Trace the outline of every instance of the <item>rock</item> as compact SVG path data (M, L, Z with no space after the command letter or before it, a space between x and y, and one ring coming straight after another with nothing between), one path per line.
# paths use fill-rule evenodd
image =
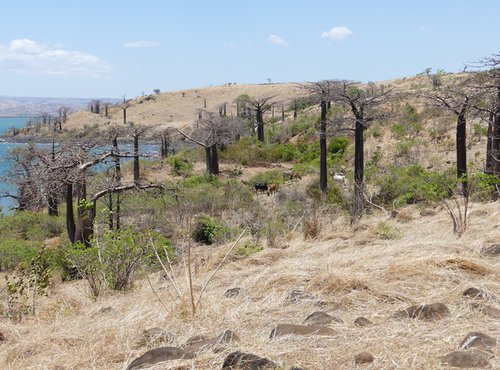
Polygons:
M227 298L233 298L238 296L240 292L241 288L237 287L229 289L223 295Z
M375 360L374 359L373 355L368 352L360 352L362 353L358 353L355 357L355 363L358 364L364 364L371 363Z
M474 351L458 351L450 353L442 357L442 364L449 365L454 367L467 368L474 368L485 367L489 366L489 361L478 351L472 350Z
M463 293L463 296L475 299L475 298L482 299L486 299L490 297L492 295L485 291L474 287L469 287L471 288L467 288Z
M278 324L272 331L270 335L271 339L278 337L289 335L299 335L306 336L310 335L327 336L335 336L339 334L336 330L325 326L313 325L306 325L284 324Z
M488 247L485 247L481 250L481 254L484 256L491 257L496 257L500 256L500 244L494 244Z
M434 320L441 319L449 315L450 311L446 305L442 303L432 303L434 304L415 305L403 310L396 312L394 316L398 318L414 318L428 320Z
M116 310L113 307L109 306L108 307L104 307L98 310L96 314L106 314L114 312Z
M364 317L359 317L355 319L354 322L355 325L361 327L373 325L373 323L368 319Z
M495 347L497 342L496 339L489 336L481 332L469 332L460 344L460 349L476 348L480 348L487 349L490 347Z
M184 359L188 359L193 358L193 355L179 348L173 347L161 347L146 352L141 356L134 360L127 368L127 370L135 369L147 364L148 365L152 365L157 363L171 360Z
M431 216L435 216L437 213L433 210L427 209L420 211L420 216L425 217Z
M0 334L0 342L2 342L6 340L6 339L3 333L1 331Z
M308 292L300 290L293 290L288 293L288 294L285 300L290 302L292 303L296 303L302 300L311 300L315 299L314 295Z
M175 335L168 331L158 327L155 327L144 330L139 341L138 339L137 347L154 347L163 346L171 344L175 341Z
M500 318L500 309L498 309L494 307L488 305L476 303L472 303L474 304L471 304L471 307L480 311L484 314L491 317L496 318Z
M314 312L306 318L303 322L303 324L310 325L327 325L331 323L332 322L343 323L343 322L340 318L334 317L322 311L318 311Z
M190 338L184 347L184 351L187 353L198 353L203 351L212 350L216 349L217 346L226 344L230 344L236 341L239 341L239 337L231 330L226 330L217 337L202 339L201 340L202 336L197 336L200 340L192 340L197 337Z
M186 341L186 342L184 346L188 346L194 343L202 341L205 341L212 338L206 335L196 335L191 337Z
M226 358L221 369L226 370L255 370L274 369L278 367L275 363L267 359L253 354L237 351L229 354Z

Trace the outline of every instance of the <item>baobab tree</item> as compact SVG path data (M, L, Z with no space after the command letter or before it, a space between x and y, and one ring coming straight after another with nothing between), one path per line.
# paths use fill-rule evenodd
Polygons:
M323 192L327 190L327 104L331 99L334 86L336 82L328 80L323 80L325 81L312 82L304 86L311 96L311 98L319 104L321 109L319 133L320 153L320 188Z
M132 137L133 141L134 148L133 157L133 166L134 182L138 184L140 177L139 156L139 141L142 136L151 128L150 126L140 125L134 125L132 121L127 128L126 132L128 136Z
M203 119L197 122L196 128L190 135L179 129L174 129L180 134L187 139L205 149L206 168L209 175L216 175L219 173L218 146L229 143L233 137L235 137L237 129L237 120L230 117L219 116L209 112Z
M364 132L371 122L387 116L377 108L392 95L393 90L372 84L364 88L358 83L350 81L339 81L332 92L332 100L340 104L349 109L354 117L355 152L354 175L354 202L352 216L352 223L361 217L364 207Z
M475 106L475 108L486 114L488 123L488 136L485 166L485 173L494 175L500 177L500 53L496 53L489 57L484 58L471 67L479 68L481 70L475 73L476 88L481 91L482 97L485 104Z
M266 141L265 140L264 127L264 123L263 114L269 111L274 103L271 100L275 97L271 96L266 97L250 97L246 102L247 104L254 113L256 118L257 128L257 139L262 142Z
M467 167L466 125L467 119L467 115L474 103L478 92L470 87L470 79L468 78L457 79L445 85L441 85L438 90L434 93L426 95L427 99L436 105L442 107L452 114L456 116L456 138L457 178L461 181L462 187L462 195L468 196Z

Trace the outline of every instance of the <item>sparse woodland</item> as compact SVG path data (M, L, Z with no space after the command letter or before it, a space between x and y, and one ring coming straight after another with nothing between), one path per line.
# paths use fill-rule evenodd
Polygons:
M498 200L500 189L500 56L496 53L470 66L470 72L457 74L426 71L414 77L376 83L329 80L300 84L234 85L169 93L159 91L115 105L93 100L86 112L70 113L62 106L58 117L41 116L24 129L9 133L13 139L42 139L50 144L39 146L32 143L11 153L13 165L9 178L18 192L4 195L17 199L18 210L0 218L0 270L5 277L0 283L0 368L91 369L134 369L143 366L158 369L291 369L404 368L429 369L459 366L500 368L498 339L500 335L500 232ZM154 154L143 149L147 143L161 148Z

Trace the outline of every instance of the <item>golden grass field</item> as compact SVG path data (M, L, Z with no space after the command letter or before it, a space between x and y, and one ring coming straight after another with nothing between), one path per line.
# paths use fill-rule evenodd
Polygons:
M416 207L402 209L398 218L390 219L380 213L368 214L354 230L342 215L335 214L322 218L322 231L317 239L304 241L299 227L283 241L287 248L268 248L246 259L226 261L206 289L199 312L192 317L188 298L185 265L176 266L176 274L184 296L182 301L176 298L173 287L161 273L154 274L138 280L133 291L126 293L110 293L94 302L87 298L83 281L55 284L48 298L41 299L37 314L16 324L1 318L0 330L7 340L0 342L0 367L4 369L124 369L130 361L150 348L137 346L143 330L157 326L175 334L175 346L198 334L216 336L226 329L232 330L242 339L218 353L206 352L191 360L177 360L155 365L153 369L220 369L226 355L236 349L269 358L285 369L296 366L306 369L355 369L354 355L366 350L374 356L374 363L361 366L367 369L442 369L440 357L459 348L459 344L470 331L481 331L495 338L500 338L500 320L478 311L462 293L466 288L477 287L491 293L486 304L500 308L500 257L482 257L480 249L498 241L500 230L498 203L475 205L467 232L460 240L452 233L450 217L441 209L433 216L420 216ZM297 336L268 339L273 326L279 323L301 323L311 313L320 309L344 321L331 325L341 333L335 337ZM195 291L199 292L229 246L197 248L193 263L196 268L193 278ZM394 313L411 305L444 302L452 313L444 319L434 321L392 318ZM285 299L291 290L305 290L315 297L292 303ZM398 231L395 239L387 240L377 232L381 222ZM352 323L361 315L374 323L367 327L357 327ZM224 291L234 287L241 287L240 296L225 299ZM490 361L491 368L500 368L498 344Z

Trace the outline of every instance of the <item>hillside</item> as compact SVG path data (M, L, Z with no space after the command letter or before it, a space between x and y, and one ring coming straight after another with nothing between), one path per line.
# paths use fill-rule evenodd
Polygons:
M392 86L398 94L382 103L383 118L371 124L364 133L364 215L358 220L351 219L354 201L354 147L352 131L339 129L341 123L353 124L350 110L336 106L329 112L328 151L328 189L322 193L319 188L318 104L304 104L295 120L289 102L305 94L298 84L238 85L211 87L139 97L128 102L127 123L156 126L148 141L159 142L158 131L171 127L190 130L206 100L206 110L217 113L220 105L226 103L227 115L235 115L234 101L239 95L270 96L277 102L274 121L271 110L265 114L267 143L258 142L249 126L241 138L221 145L218 155L220 174L206 176L206 150L189 148L164 157L141 161L141 177L134 183L132 163L121 163L119 182L132 185L125 192L114 194L116 162L106 163L109 170L90 175L86 168L64 179L77 185L86 184L87 199L67 198L57 182L61 203L59 217L25 211L0 220L0 266L9 278L0 282L0 368L93 369L137 369L137 361L148 360L150 369L222 369L253 369L316 370L345 369L447 369L452 365L473 368L500 368L500 266L499 179L483 175L486 141L485 123L476 115L467 121L469 187L468 197L462 197L456 177L455 131L456 117L430 104L422 95L435 90L430 76L415 77L375 83L379 86ZM124 127L122 105L108 106L108 114L83 111L71 114L60 133L61 137L99 136L110 127ZM92 214L94 237L87 245L69 245L64 200L76 202L78 221ZM37 296L28 284L27 294L11 281L22 276L38 281L37 269L50 268L51 282L46 288L47 296ZM137 270L128 284L117 284L118 271L137 257ZM255 355L253 365L227 365L236 351ZM443 75L443 83L456 81L461 75ZM108 194L93 205L88 199L96 194ZM29 314L29 303L36 299L36 313ZM50 187L50 173L40 187ZM78 272L84 278L66 282ZM281 122L281 103L285 110L285 121ZM46 260L37 257L40 250L47 254ZM83 149L75 155L88 159ZM115 230L120 215L121 230ZM36 162L43 176L42 162Z

